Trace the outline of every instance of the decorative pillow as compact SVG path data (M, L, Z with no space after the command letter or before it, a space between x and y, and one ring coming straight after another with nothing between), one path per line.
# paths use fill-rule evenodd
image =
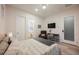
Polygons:
M59 45L55 45L48 53L50 54L48 55L61 55L61 51L59 47L57 46Z
M10 39L9 37L6 37L2 40L8 43Z
M2 41L1 37L0 39L0 43Z
M8 47L9 45L7 42L3 41L0 43L0 55L3 55Z
M45 36L45 34L41 34L41 36Z
M5 34L4 33L0 33L0 43L2 41L5 36Z

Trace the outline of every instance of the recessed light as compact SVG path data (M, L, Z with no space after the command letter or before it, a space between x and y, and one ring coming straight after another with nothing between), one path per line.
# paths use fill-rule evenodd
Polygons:
M35 11L38 12L38 9L36 7Z
M42 9L46 9L46 6L44 5L43 4Z

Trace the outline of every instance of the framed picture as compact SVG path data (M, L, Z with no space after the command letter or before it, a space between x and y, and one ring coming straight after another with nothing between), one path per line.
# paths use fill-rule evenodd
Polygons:
M41 29L41 25L38 25L38 29Z

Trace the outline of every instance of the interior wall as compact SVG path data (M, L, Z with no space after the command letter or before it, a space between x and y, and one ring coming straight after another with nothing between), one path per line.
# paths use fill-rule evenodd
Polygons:
M27 31L28 27L28 22L27 24L28 20L32 20L30 19L35 20L34 33L33 34L36 38L39 34L40 30L47 30L49 33L49 29L47 28L47 24L53 22L51 23L55 22L56 24L56 28L54 29L52 29L52 33L55 33L60 34L60 41L63 42L69 43L77 45L79 45L79 35L78 37L79 33L79 25L78 27L79 23L79 19L78 21L79 17L79 8L77 7L73 7L67 8L67 9L52 16L50 16L43 20L40 18L34 15L28 13L22 10L8 6L6 6L5 10L6 8L5 17L6 20L1 19L4 17L2 17L2 13L1 9L2 9L0 4L0 31L5 31L6 29L6 32L12 32L15 36L16 30L16 17L18 16L22 16L26 17L26 34L27 40L29 38L28 29ZM75 23L74 28L75 26L74 30L75 34L74 33L75 41L74 42L70 41L64 40L64 33L61 31L64 30L64 17L68 17L66 16L74 16L74 25ZM42 25L42 28L40 29L37 28L37 25L40 24Z
M30 14L24 11L10 6L6 6L6 11L7 9L6 14L6 32L12 32L14 35L15 37L16 31L16 18L17 16L21 16L26 17L26 38L28 39L29 38L29 34L30 34L28 31L28 20L34 20L35 21L34 25L34 29L32 30L34 30L33 35L33 37L37 37L38 36L41 29L38 29L37 25L39 24L42 25L42 19L37 16Z
M44 24L43 29L44 29L48 31L48 33L50 29L47 28L47 24L50 23L54 23L55 21L56 25L56 28L50 30L52 30L52 33L55 33L60 35L60 41L63 42L69 43L72 44L79 45L79 35L78 37L79 33L79 8L77 7L70 7L65 10L56 14L52 16L47 17L44 21L44 22L43 26ZM75 34L74 32L75 41L74 42L66 40L64 40L64 33L61 31L64 30L64 17L68 17L66 16L74 16L74 30Z
M0 5L0 32L5 32L5 18L4 15L5 17L4 12L5 10L4 9L5 5Z

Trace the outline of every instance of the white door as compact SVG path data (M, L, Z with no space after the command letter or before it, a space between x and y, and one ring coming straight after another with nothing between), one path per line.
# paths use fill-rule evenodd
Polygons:
M22 40L25 39L25 31L26 33L25 28L25 19L27 19L23 16L20 16L16 17L16 37L18 40Z

